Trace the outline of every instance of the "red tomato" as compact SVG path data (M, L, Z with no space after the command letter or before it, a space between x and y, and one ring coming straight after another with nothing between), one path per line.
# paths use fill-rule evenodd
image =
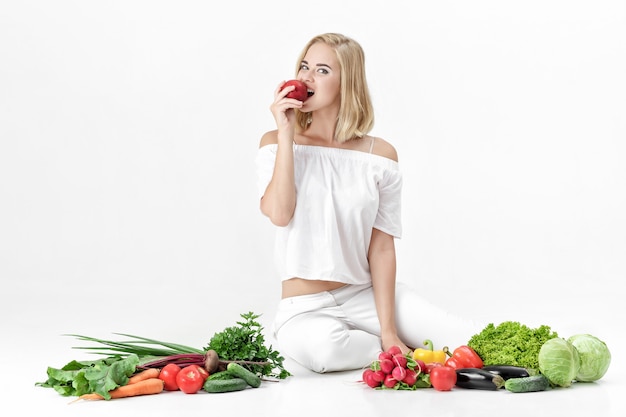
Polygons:
M286 97L296 99L301 101L305 101L308 97L307 86L302 82L298 80L289 80L285 82L281 88L281 90L289 86L293 86L296 88L287 94Z
M446 366L438 366L433 368L430 372L430 380L433 387L434 388L439 391L450 391L456 383L457 379L456 369Z
M203 375L200 370L200 367L196 365L190 365L185 367L177 374L176 379L177 384L180 390L187 394L194 394L198 392L203 386L205 379Z
M180 372L181 368L178 364L171 363L164 366L161 370L159 374L159 378L164 382L164 389L168 391L175 391L179 389L176 380L176 375Z
M443 364L436 362L430 362L432 363L428 363L424 366L426 366L426 373L431 373L433 368L443 366Z
M206 380L209 376L210 375L208 371L203 367L198 365L196 365L198 368L198 370L201 374L204 380L206 381Z

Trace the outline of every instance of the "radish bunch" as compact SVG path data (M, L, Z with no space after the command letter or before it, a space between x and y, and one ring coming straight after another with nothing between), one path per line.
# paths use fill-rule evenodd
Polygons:
M393 346L386 351L380 353L377 360L371 363L369 367L364 370L362 375L362 379L370 388L391 389L407 389L411 390L416 388L416 384L421 370L416 361L409 355L403 355L399 347Z

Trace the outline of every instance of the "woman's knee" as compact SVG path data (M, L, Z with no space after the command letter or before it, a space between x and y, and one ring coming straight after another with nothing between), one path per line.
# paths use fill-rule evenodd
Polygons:
M296 335L282 332L289 329L280 329L278 343L285 348L284 353L305 367L315 372L322 373L355 369L363 367L373 360L380 351L380 339L375 335L357 330L351 330L346 327L333 323L333 325L326 327L325 332L310 333L306 335Z

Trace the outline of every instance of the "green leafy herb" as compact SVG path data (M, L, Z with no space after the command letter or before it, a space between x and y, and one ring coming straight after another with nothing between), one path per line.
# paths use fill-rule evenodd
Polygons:
M99 394L106 399L110 399L109 391L128 383L129 377L134 373L139 362L137 355L132 354L124 358L120 357L111 357L94 361L71 361L60 369L51 367L47 369L48 379L44 382L35 383L38 386L52 388L63 396L79 396L84 394L95 393Z
M534 329L515 321L505 321L496 326L492 323L488 324L481 332L471 337L467 344L476 351L486 365L507 365L518 366L536 370L539 369L538 357L541 346L548 340L559 336L549 326L543 325Z
M275 377L283 379L291 375L283 366L284 359L279 352L273 349L271 345L268 348L265 343L265 339L262 332L263 328L256 319L261 316L251 312L239 315L246 320L236 322L238 326L227 327L223 331L216 333L210 340L206 350L212 349L216 351L220 359L242 361L265 362L264 364L246 364L245 366L250 370L258 374Z

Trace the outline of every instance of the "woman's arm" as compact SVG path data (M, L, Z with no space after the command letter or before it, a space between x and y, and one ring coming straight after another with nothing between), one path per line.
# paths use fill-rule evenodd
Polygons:
M396 256L394 240L393 236L374 228L372 231L372 235L368 254L373 288L376 307L381 329L382 348L386 351L391 346L396 345L400 347L403 353L411 351L400 339L397 333L395 314L396 263Z
M291 141L288 145L285 140L281 141L278 137L280 133L276 131L266 133L261 140L261 146L270 143L278 143L276 158L272 178L265 191L260 203L261 212L265 215L277 226L286 226L290 221L295 210L296 194L295 189L294 172L293 151Z
M265 134L261 140L261 146L272 143L278 144L276 159L272 178L265 191L260 203L260 209L276 226L286 226L290 221L295 210L296 198L294 175L293 144L295 132L296 117L294 109L302 107L302 101L286 98L286 95L295 88L291 86L281 90L282 83L275 89L274 100L270 108L277 125L277 130Z

